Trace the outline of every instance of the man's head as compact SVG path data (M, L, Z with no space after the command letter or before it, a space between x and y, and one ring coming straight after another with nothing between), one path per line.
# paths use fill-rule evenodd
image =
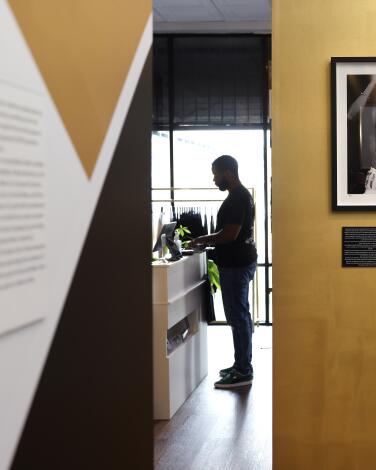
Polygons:
M236 183L239 181L238 170L238 164L235 158L228 155L222 155L215 160L212 164L212 171L214 176L213 180L216 185L221 191L225 191L229 189Z

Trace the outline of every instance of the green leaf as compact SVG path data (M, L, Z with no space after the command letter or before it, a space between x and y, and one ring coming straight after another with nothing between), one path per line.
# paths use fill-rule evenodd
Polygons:
M191 234L191 232L187 227L183 227L181 224L176 230L178 232L179 238L183 239L186 235L187 234Z
M220 284L220 277L218 268L214 261L209 259L208 262L208 274L212 292L213 292L215 288L219 290L221 289Z

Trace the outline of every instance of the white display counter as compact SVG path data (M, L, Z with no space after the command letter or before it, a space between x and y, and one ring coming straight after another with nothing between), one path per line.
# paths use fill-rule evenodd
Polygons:
M206 253L196 253L173 263L163 264L159 262L153 262L153 328L154 380L154 419L170 419L207 374L208 368L207 345L207 325L204 317L205 307L205 282L204 277L207 271L206 262ZM178 334L184 330L184 340ZM167 342L168 336L170 340L168 349Z

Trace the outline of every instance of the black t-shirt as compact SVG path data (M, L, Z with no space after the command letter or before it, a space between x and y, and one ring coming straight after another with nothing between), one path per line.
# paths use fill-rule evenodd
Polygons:
M216 231L219 231L227 225L241 225L240 233L235 241L224 244L220 244L216 245L216 259L219 267L241 267L249 265L257 260L257 252L255 247L253 230L255 214L255 210L253 198L247 189L243 186L240 186L231 191L221 206L218 213Z

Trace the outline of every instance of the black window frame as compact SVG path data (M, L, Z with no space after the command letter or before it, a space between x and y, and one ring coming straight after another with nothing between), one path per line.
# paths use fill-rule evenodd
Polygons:
M164 38L167 40L168 68L168 127L156 127L153 122L153 131L163 131L169 133L170 167L170 195L172 202L172 207L174 207L175 192L174 187L174 140L173 136L175 130L216 130L221 129L244 130L256 129L263 131L264 147L264 195L265 217L264 223L265 231L265 258L263 263L258 263L258 267L264 268L265 272L265 322L261 322L260 325L268 326L272 326L272 321L270 321L270 296L272 292L270 273L273 264L269 258L269 216L271 209L271 196L268 191L268 181L271 175L268 175L268 131L271 135L271 123L268 112L269 106L269 69L271 62L271 34L253 34L249 33L231 34L222 34L218 33L208 34L196 33L173 34L165 33L163 34L155 34L154 38ZM174 40L177 38L190 38L193 37L222 37L234 38L245 37L261 38L261 42L263 62L262 103L262 124L251 124L238 126L234 125L229 126L220 124L190 127L180 127L175 125L174 120L175 111L174 108L174 94L175 90L174 83ZM217 325L226 324L226 322L217 321L212 323ZM270 138L270 146L271 148L271 136Z

